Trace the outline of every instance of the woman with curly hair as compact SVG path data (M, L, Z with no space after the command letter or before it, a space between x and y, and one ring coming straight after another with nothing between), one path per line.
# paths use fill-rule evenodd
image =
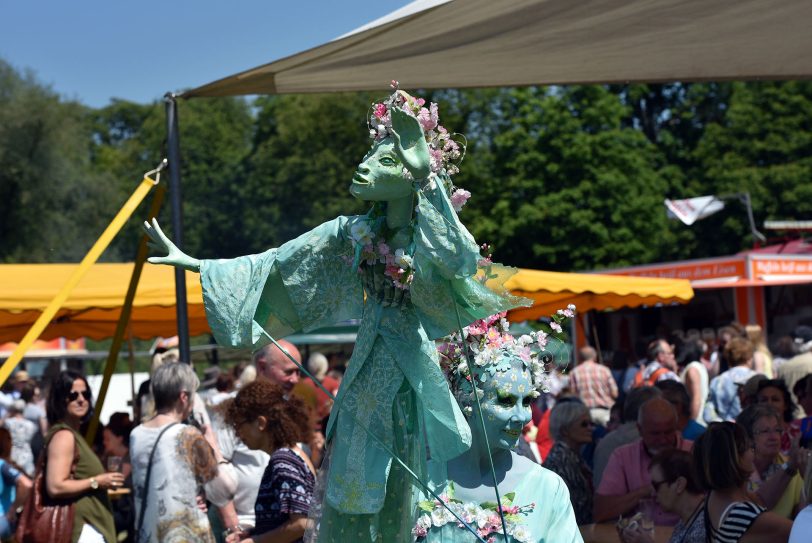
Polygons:
M258 543L280 541L301 541L305 532L315 484L315 470L308 456L301 448L299 443L308 441L310 431L308 411L298 397L286 397L281 387L266 380L257 380L243 387L228 407L226 415L227 422L233 426L237 434L247 447L254 450L262 450L271 456L261 481L255 504L256 524L250 533L229 530L228 542L245 541Z

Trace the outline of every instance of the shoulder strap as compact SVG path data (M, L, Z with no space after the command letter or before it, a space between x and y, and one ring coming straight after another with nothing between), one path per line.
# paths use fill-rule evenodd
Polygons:
M653 372L649 378L650 385L653 386L658 380L662 375L664 375L670 371L667 367L660 367Z
M147 496L149 491L149 484L151 473L154 456L157 449L157 446L161 438L165 432L178 423L174 422L168 425L159 433L149 457L141 502L140 514L138 521L138 526L136 532L136 537L137 539L140 535L144 520L147 500Z

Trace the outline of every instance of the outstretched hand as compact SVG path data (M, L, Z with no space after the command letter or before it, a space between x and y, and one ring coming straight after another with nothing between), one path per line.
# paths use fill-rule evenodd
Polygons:
M184 253L164 234L159 225L157 219L153 218L151 224L145 220L143 227L146 234L149 237L148 246L155 251L167 255L149 257L148 262L155 264L166 264L178 267L195 272L199 272L200 268L200 261Z
M430 154L423 130L418 120L398 107L393 107L391 111L392 129L396 145L395 148L403 163L415 179L423 179L429 176L430 171Z

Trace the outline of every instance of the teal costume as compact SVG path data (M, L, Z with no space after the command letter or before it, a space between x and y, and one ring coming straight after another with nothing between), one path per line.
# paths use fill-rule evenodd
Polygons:
M398 307L384 306L369 295L365 301L361 277L355 267L351 228L368 216L338 217L273 250L229 260L202 260L200 270L207 318L217 340L222 345L254 347L261 341L261 326L276 338L301 331L305 332L348 319L361 319L356 345L330 418L326 435L331 442L319 541L392 541L412 539L404 522L413 517L409 478L393 465L391 456L373 440L359 424L373 432L420 475L425 475L423 436L436 461L457 457L471 445L471 433L440 369L433 340L458 330L455 303L463 326L488 315L522 305L525 300L491 290L475 278L480 257L478 247L453 210L441 182L418 193L416 220L412 224L414 278L410 287L411 300Z
M510 492L514 493L512 504L524 508L533 508L531 513L517 515L520 519L514 528L515 533L509 533L510 543L584 543L576 522L567 486L561 477L549 470L534 464L522 479L521 483ZM425 536L416 538L418 543L470 543L478 540L466 529L459 527L458 522L449 518L441 514L428 514L422 510L418 512L427 516L426 522L432 520ZM434 489L438 494L450 494L448 483L444 482ZM501 530L483 538L493 537L495 541L505 541ZM472 518L471 523L476 528L476 518ZM462 509L470 511L470 505ZM446 481L446 476L442 476L440 480Z

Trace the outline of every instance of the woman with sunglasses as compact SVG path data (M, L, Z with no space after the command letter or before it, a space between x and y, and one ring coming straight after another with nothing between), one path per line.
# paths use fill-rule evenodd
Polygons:
M581 448L592 441L593 426L588 408L577 398L566 398L561 400L553 407L550 417L550 433L556 442L542 465L562 477L570 491L570 497L575 514L576 520L579 525L592 523L593 497L592 472L580 454Z
M750 492L757 494L766 508L786 518L794 518L801 503L801 491L803 484L802 474L806 464L806 450L794 448L790 455L781 454L781 437L782 433L781 414L771 405L764 402L747 407L737 418L737 422L747 433L753 445L754 457L754 469L749 478L748 487Z
M121 473L106 473L102 463L80 433L81 425L89 418L92 408L92 394L86 380L81 374L71 371L64 371L52 382L47 403L47 417L51 428L46 438L45 491L52 499L65 499L74 501L74 518L72 542L85 543L107 542L112 543L116 542L116 532L107 491L122 487L124 479Z
M649 467L649 473L657 502L663 510L677 514L680 518L671 535L668 543L706 543L706 529L702 506L704 502L704 493L699 484L693 469L691 453L676 449L667 449L654 456ZM651 532L640 529L638 524L634 524L620 532L623 543L654 543Z

